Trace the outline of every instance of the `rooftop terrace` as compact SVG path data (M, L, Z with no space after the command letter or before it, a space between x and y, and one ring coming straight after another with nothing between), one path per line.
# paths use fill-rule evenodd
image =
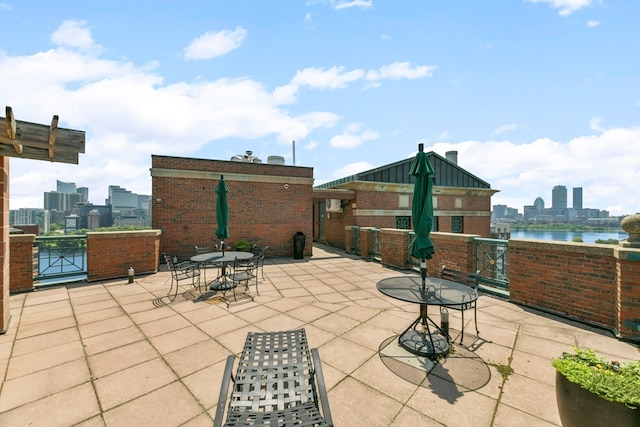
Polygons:
M73 284L10 296L11 321L6 334L0 336L0 426L211 426L226 356L241 351L247 331L272 331L305 327L311 347L319 347L334 421L337 426L559 426L560 422L555 401L554 370L549 361L574 345L589 347L606 356L622 361L639 359L638 347L615 339L608 332L528 309L489 295L481 295L478 301L479 338L470 324L465 330L465 342L454 346L454 353L437 364L402 351L393 340L417 316L418 306L387 298L376 290L376 283L383 278L413 273L385 268L326 246L315 245L312 257L301 260L278 258L266 260L258 298L232 304L229 309L216 298L203 301L186 285L175 301L159 300L169 289L170 277L167 271L136 278L132 285L126 279L86 284ZM453 337L459 335L459 312L450 312ZM474 322L472 313L465 320Z

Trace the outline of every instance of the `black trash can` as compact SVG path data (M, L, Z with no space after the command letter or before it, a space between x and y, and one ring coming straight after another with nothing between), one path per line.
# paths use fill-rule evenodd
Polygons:
M296 232L293 237L294 249L294 259L303 259L304 257L304 251L306 239L306 236L301 232Z

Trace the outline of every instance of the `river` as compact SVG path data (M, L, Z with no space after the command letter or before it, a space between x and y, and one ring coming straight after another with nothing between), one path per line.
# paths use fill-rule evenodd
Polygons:
M604 240L611 239L615 239L620 241L626 239L629 235L623 231L562 231L540 230L511 230L511 239L536 239L560 241L571 241L576 237L581 237L584 243L593 243L599 239Z

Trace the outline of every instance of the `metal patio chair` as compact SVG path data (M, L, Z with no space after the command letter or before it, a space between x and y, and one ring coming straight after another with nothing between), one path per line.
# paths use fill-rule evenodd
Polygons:
M450 268L445 265L443 265L440 272L440 277L443 279L449 280L464 284L471 287L477 291L479 282L479 275L475 273L462 271ZM467 310L474 309L474 321L477 335L479 333L477 319L476 301L475 301L465 303L458 305L446 305L445 308L456 310L461 312L462 322L460 343L462 343L464 335L464 328L465 324L464 319L464 312Z
M231 271L226 275L226 279L232 281L237 285L245 284L245 294L248 295L249 289L249 281L255 279L256 288L256 292L259 296L258 287L257 268L258 256L254 255L253 257L246 259L235 259L231 267Z
M232 375L235 355L227 356L213 427L250 426L333 426L318 349L309 349L304 328L299 330L261 333L251 332L247 334L245 344L240 356L235 376Z
M262 279L264 279L264 273L263 269L266 252L269 247L268 245L264 247L257 247L257 246L252 249L252 253L257 257L256 263L256 267L260 270Z
M172 257L164 253L165 262L171 273L171 286L167 296L172 301L177 297L179 282L185 280L190 280L193 287L198 289L200 292L200 271L197 265L195 265L188 261L178 262ZM173 299L171 295L175 285L175 292L173 292Z

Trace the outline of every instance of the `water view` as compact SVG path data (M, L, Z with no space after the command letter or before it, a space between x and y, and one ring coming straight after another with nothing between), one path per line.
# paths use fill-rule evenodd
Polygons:
M569 231L547 230L511 230L511 239L536 239L560 241L571 241L576 237L581 237L584 243L594 243L597 239L604 240L613 239L621 241L627 238L628 234L623 231Z

